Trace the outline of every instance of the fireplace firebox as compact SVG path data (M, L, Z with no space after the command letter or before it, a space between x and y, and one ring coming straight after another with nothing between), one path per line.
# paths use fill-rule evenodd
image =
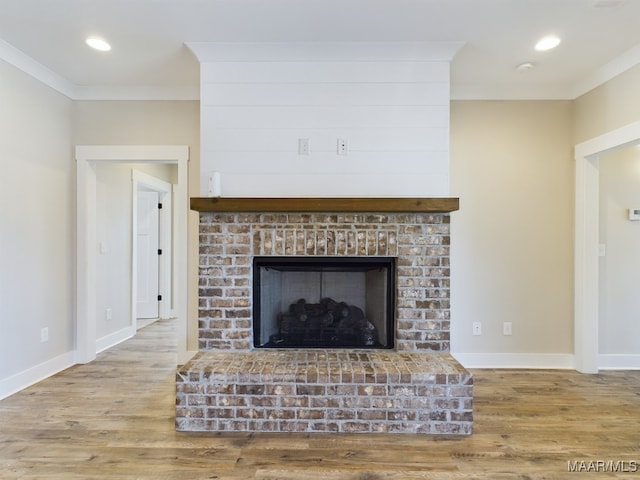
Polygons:
M254 348L394 348L395 275L395 257L288 257L255 257L253 261L253 287L254 309L253 314Z

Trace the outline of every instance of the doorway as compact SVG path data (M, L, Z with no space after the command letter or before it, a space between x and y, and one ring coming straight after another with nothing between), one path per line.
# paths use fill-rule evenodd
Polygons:
M132 317L136 323L137 330L160 318L171 318L173 305L172 284L172 232L173 228L172 203L172 185L165 181L135 169L132 169L132 268Z
M640 369L640 346L637 341L640 336L640 324L637 319L640 308L640 298L637 294L637 287L640 282L640 251L637 247L640 243L640 211L640 146L636 144L625 148L618 149L601 157L599 165L600 203L600 219L599 282L600 286L599 313L598 368L621 370Z
M76 340L75 363L87 363L96 358L96 267L98 251L96 216L96 165L106 163L156 162L177 164L178 170L176 186L174 190L175 223L174 227L175 235L173 246L174 256L173 264L175 283L173 290L174 308L177 325L177 344L178 364L191 356L187 349L188 328L187 315L187 285L188 245L187 241L189 205L188 198L188 166L189 150L187 146L76 146L77 197L76 202L77 241L76 278Z
M597 373L599 369L598 327L599 323L599 170L599 157L616 150L640 142L640 122L636 122L581 143L575 146L576 173L575 178L575 229L574 252L575 257L574 286L574 348L575 368L582 373Z

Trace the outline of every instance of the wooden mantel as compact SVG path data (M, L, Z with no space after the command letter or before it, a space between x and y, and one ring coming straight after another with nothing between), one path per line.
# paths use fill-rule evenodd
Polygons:
M367 197L347 198L309 198L305 197L287 198L250 198L228 197L192 197L190 201L190 209L201 212L256 212L260 213L273 212L395 212L418 213L444 213L459 210L459 198L443 197L436 197L424 198L420 197L372 198Z

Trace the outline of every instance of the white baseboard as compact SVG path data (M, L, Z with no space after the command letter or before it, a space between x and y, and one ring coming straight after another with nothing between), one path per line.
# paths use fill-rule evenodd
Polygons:
M458 360L465 368L501 368L524 369L574 369L574 354L552 354L520 353L466 353L452 352L452 356Z
M133 326L129 326L120 330L96 340L96 353L102 352L114 346L135 336L136 332L136 328Z
M606 370L640 370L640 355L636 354L598 354L598 361L599 369Z
M155 318L153 319L137 319L136 322L136 331L138 331L149 326L150 325L160 320L160 318Z
M52 359L23 371L4 379L0 380L0 400L16 393L22 390L62 371L76 364L74 360L75 355L74 352L68 352Z
M8 397L24 389L58 373L76 364L75 357L75 352L68 352L52 359L23 371L4 379L0 379L0 400ZM134 336L136 332L135 327L127 327L123 329L101 338L96 341L96 353L101 352L118 344Z

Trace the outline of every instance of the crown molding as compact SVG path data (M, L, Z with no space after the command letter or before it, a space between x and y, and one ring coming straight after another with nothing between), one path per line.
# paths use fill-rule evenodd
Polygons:
M200 89L199 85L159 86L158 85L112 86L103 85L101 86L75 86L73 100L83 100L88 101L92 100L119 101L186 101L199 100L200 96Z
M568 85L512 84L503 85L485 84L463 84L452 82L451 87L451 100L574 100L581 96L615 78L615 77L640 64L640 44L625 52L574 84Z
M249 61L341 60L346 61L451 61L465 42L338 42L230 43L191 42L186 44L201 62L240 60ZM143 86L82 86L74 84L33 59L4 40L0 39L0 59L38 80L53 89L73 100L200 100L200 85L164 86L147 85ZM541 85L533 84L511 85L465 84L452 82L451 87L451 100L574 100L630 69L640 64L640 43L606 64L574 85Z
M187 46L201 63L233 61L263 61L268 62L283 61L310 61L314 62L329 61L437 61L450 62L458 51L464 46L465 42L186 42Z
M11 65L72 100L199 100L199 85L186 86L78 86L67 80L0 38L0 59Z
M640 43L606 64L575 85L573 91L573 99L577 98L596 88L628 70L640 64Z
M73 84L22 52L4 40L0 39L0 58L9 64L38 80L51 88L72 99L75 88Z
M464 84L452 82L450 86L450 96L451 100L559 100L570 100L574 98L570 86L563 85L519 84L505 84L501 85L491 84Z

